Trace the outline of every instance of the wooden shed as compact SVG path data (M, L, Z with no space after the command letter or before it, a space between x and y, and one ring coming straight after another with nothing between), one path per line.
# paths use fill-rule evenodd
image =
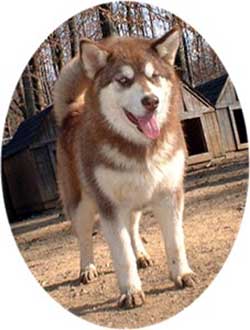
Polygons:
M56 179L56 147L55 143L56 139L56 126L54 120L51 106L38 114L23 122L22 122L12 140L2 148L2 176L4 195L8 214L10 221L39 212L50 209L55 208L58 202L58 197Z
M224 75L218 78L207 82L201 85L196 88L198 92L202 94L216 109L216 114L220 129L223 149L225 153L245 149L248 147L247 132L242 109L235 89L229 76L228 75Z
M3 149L2 177L6 206L10 219L16 219L46 210L55 208L59 206L56 178L56 127L53 115L52 105L43 111L22 123L13 138ZM183 106L181 114L181 118L188 149L188 164L195 164L208 161L223 156L227 152L241 149L247 146L245 125L241 109L233 86L227 77L223 78L202 85L195 89L183 82L182 87Z
M208 161L223 155L223 149L221 135L215 109L205 98L191 87L184 83L182 84L183 106L181 118L185 137L188 149L188 164L193 164Z

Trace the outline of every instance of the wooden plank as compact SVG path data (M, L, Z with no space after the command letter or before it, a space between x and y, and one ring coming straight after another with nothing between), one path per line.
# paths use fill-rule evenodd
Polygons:
M183 99L187 110L187 112L199 112L200 114L206 111L214 109L209 104L202 100L200 96L190 89L184 88L182 90L183 95Z
M39 190L37 186L37 175L33 160L30 154L29 150L23 150L15 155L3 161L3 166L10 194L13 207L18 215L22 215L23 213L32 212L40 210L41 206L41 198Z
M201 154L189 156L187 159L187 165L192 165L204 162L211 160L211 154L209 152Z
M42 197L43 203L45 203L56 198L57 198L57 187L55 175L54 171L49 155L48 150L46 146L43 147L34 149L33 148L32 153L37 167L37 171L39 176L39 185L40 193Z
M210 110L210 109L201 113L200 111L184 112L182 113L180 117L181 119L182 120L196 118L200 117L204 114L208 113L215 112L215 110Z
M201 123L203 130L203 132L207 146L208 151L212 159L213 154L212 153L212 148L210 140L210 136L208 132L207 126L204 116L205 115L201 116L200 117Z
M240 108L238 108L238 109L233 106L231 107L229 107L229 111L231 119L233 130L236 142L237 148L239 150L247 149L248 147L248 143L241 143L237 127L234 115L234 113L232 112L237 111L242 109Z
M33 142L32 144L36 145L40 143L46 143L46 141L55 140L56 138L56 125L54 120L52 116L50 115L48 115L44 118L43 118L38 131L33 140Z
M216 108L225 107L232 105L238 104L239 106L239 102L236 97L236 92L234 87L230 79L228 78L220 94L216 103Z
M7 180L4 169L4 165L2 171L2 187L4 200L6 209L9 222L13 222L16 218L17 217L14 206L13 205L9 189Z
M56 144L56 139L54 138L51 138L47 139L43 141L39 141L35 143L32 144L30 148L31 150L34 149L43 147L50 144Z
M238 149L241 150L248 149L248 143L242 143L238 145Z
M236 149L236 142L234 138L233 128L231 122L230 116L228 108L224 108L217 111L216 110L216 114L218 121L221 133L222 144L225 151L226 152L235 151Z
M209 150L212 154L213 157L218 157L223 155L224 153L223 146L221 140L220 128L219 127L215 113L216 112L209 112L211 113L207 113L202 116L202 121L205 129L204 130L205 135L206 133L207 140L209 143Z
M52 166L55 178L56 178L57 174L56 156L56 144L54 143L52 143L48 145L47 146L49 154L50 161Z

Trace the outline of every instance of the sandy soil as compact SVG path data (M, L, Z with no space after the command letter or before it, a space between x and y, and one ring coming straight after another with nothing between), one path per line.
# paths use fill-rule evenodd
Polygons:
M38 217L12 225L12 229L21 252L30 269L43 288L57 301L68 310L82 318L97 324L109 327L126 328L133 328L150 325L166 319L174 315L193 302L209 285L221 268L227 257L238 232L244 209L248 177L248 163L246 153L242 153L241 158L225 160L202 169L196 168L186 174L186 203L184 227L185 231L187 252L191 266L197 274L199 281L195 288L187 288L183 290L176 289L170 280L165 257L163 243L158 225L150 212L145 214L141 226L141 233L144 239L146 247L154 262L153 266L139 271L146 297L146 305L132 310L121 310L117 306L118 291L108 248L99 229L93 237L96 261L100 277L92 283L87 285L79 285L77 280L79 272L79 254L77 242L71 231L70 223L66 220L59 219L57 214Z

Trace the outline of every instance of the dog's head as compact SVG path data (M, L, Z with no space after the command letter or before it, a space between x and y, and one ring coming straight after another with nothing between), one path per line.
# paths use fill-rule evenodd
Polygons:
M80 47L80 54L86 73L93 83L100 106L100 110L113 130L127 139L136 143L145 144L158 137L163 124L167 119L170 106L170 98L174 82L174 69L173 65L180 41L180 34L178 29L174 29L169 32L159 39L153 41L134 38L111 38L101 42L95 42L87 40L82 41Z

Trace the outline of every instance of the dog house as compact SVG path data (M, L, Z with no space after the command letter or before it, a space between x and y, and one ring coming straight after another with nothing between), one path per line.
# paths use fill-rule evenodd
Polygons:
M242 109L236 92L231 80L228 75L224 75L218 78L207 82L197 87L196 90L206 98L215 108L221 134L222 143L223 149L225 153L244 149L248 148L247 132Z
M55 153L56 127L52 112L52 106L27 120L22 122L13 138L7 145L3 146L2 153L2 175L3 189L7 212L10 220L14 220L29 215L56 207L58 203L58 197L56 179L56 158Z
M2 178L5 202L10 221L25 217L35 213L60 207L58 196L56 177L56 126L53 115L52 105L35 116L21 123L14 137L2 150ZM247 147L247 135L242 111L236 94L232 84L228 77L223 76L219 79L202 85L195 89L182 82L182 89L183 105L181 113L181 119L188 150L188 164L198 164L222 156L227 152L240 150Z
M219 157L223 155L223 148L222 146L220 130L217 119L215 109L205 98L187 84L183 83L182 87L183 107L181 114L181 119L188 151L188 164L193 164L211 160L213 158Z
M2 178L5 202L10 221L28 216L35 213L59 207L58 195L56 179L56 126L53 115L52 106L51 106L26 121L22 122L13 138L7 145L3 146L2 155ZM189 153L188 162L190 164L206 161L221 155L220 136L215 110L208 102L193 89L184 83L182 89L183 100L184 106L181 115L182 122Z

